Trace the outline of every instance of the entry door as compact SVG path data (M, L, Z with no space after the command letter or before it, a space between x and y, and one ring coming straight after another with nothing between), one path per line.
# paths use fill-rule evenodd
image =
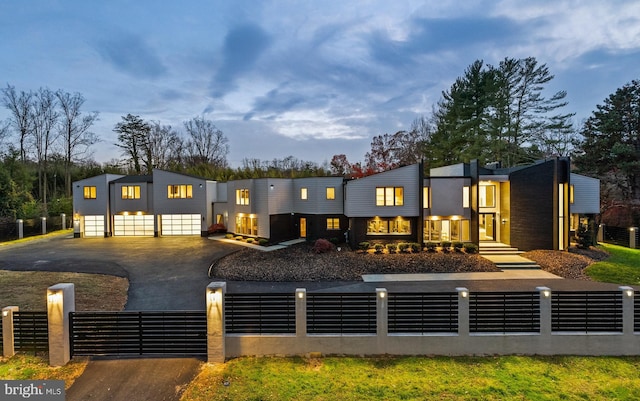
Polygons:
M479 241L493 241L496 239L495 230L495 214L491 213L479 213Z
M306 218L300 218L300 225L299 223L300 229L300 237L302 238L306 238L307 234Z

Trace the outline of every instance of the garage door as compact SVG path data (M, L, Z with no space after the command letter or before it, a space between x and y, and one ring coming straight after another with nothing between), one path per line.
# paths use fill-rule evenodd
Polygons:
M114 215L114 236L154 236L154 215Z
M162 236L182 235L201 235L201 220L202 216L199 214L174 214L172 215L161 215L161 222L162 226L161 233Z
M91 215L89 216L84 216L84 237L104 237L105 232L104 225L104 215Z

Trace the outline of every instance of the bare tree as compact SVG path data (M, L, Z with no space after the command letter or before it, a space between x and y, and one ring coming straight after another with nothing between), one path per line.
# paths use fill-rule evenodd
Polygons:
M150 125L150 129L148 137L145 143L145 151L146 157L151 159L150 163L154 168L167 169L172 161L177 159L177 153L181 145L180 139L177 132L169 125L162 125L158 122L151 121Z
M218 129L212 121L204 119L204 117L195 117L190 120L183 123L188 135L188 143L187 148L190 161L193 165L202 163L211 164L218 167L227 167L227 162L226 158L229 151L228 139L224 135L222 131Z
M92 112L82 116L81 108L85 101L84 97L79 93L71 94L62 90L58 90L55 94L57 98L60 110L60 114L59 131L62 141L64 160L65 190L67 196L71 196L71 167L75 161L81 161L88 152L89 147L99 141L97 135L89 130L94 123L98 120L98 112Z
M46 88L40 88L34 95L31 112L31 116L33 133L33 140L38 171L39 187L39 195L43 203L45 215L47 211L47 166L49 153L52 145L56 138L54 129L58 121L57 101L55 93Z
M2 89L2 104L11 112L10 123L18 134L19 136L19 145L20 159L23 163L26 159L26 151L25 147L27 139L31 131L31 105L33 96L33 92L26 92L22 91L18 94L13 86L7 85L7 87Z

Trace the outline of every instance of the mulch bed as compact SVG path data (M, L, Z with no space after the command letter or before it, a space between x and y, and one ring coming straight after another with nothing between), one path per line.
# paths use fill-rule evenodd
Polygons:
M593 263L607 258L610 254L600 249L591 247L590 249L585 249L571 248L569 252L545 250L536 250L527 252L520 255L534 261L540 265L542 269L556 275L560 276L564 278L582 280L591 280L588 276L584 274L584 269Z

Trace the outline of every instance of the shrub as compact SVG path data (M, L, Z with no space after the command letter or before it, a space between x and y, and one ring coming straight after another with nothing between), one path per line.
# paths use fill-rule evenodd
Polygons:
M398 248L398 245L394 243L388 243L387 245L386 243L386 248L389 253L395 253Z
M315 254L326 253L331 251L334 249L334 245L329 241L321 238L321 239L316 240L312 249L312 252L317 253Z
M472 243L465 243L464 246L465 253L474 254L478 252L478 247L476 244Z
M427 251L430 252L434 252L436 251L437 243L433 242L427 242L426 245Z
M262 246L267 246L269 242L267 239L262 238L258 240L258 244Z
M370 243L366 241L359 243L359 249L364 250L368 250L370 247Z
M398 249L399 251L404 253L409 252L410 248L410 244L408 243L399 243L398 245Z
M441 246L443 250L443 251L448 252L450 250L452 243L449 241L443 241L441 242Z
M330 238L329 240L332 244L337 245L339 244L339 239L335 237Z
M252 238L247 238L246 242L249 244L250 244L254 243L254 239Z
M226 227L222 224L218 224L214 223L208 227L208 234L219 233L223 233L227 231Z
M455 251L460 252L462 249L464 245L464 243L462 242L453 242L453 244L452 244Z
M381 253L384 248L383 244L377 243L374 245L374 249L376 253Z
M240 236L236 236L235 239L236 241L240 241L244 240L244 237Z
M580 225L576 233L576 237L577 247L581 249L588 249L593 243L593 238L592 231L587 229L584 225Z
M411 252L416 253L420 252L421 248L421 245L418 243L412 243L410 244Z
M233 239L234 237L234 235L230 233L227 233L225 236L226 239Z

